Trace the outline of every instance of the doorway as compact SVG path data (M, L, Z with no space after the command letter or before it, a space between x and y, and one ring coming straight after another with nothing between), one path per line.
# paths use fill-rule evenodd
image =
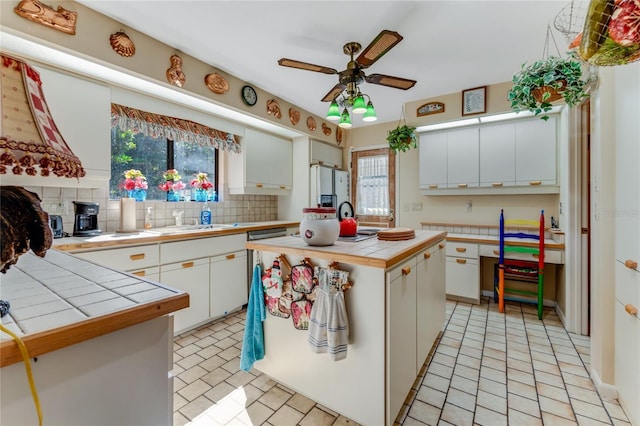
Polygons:
M590 230L591 206L591 180L590 176L591 162L590 139L590 101L588 99L579 105L579 122L577 123L578 137L580 144L580 232L581 230L580 241L581 253L580 257L581 271L580 269L581 281L580 327L582 334L590 335L591 289L591 234Z
M364 225L383 227L395 227L395 181L396 167L395 154L388 148L378 148L374 149L352 150L351 167L352 176L351 189L355 211L359 224Z

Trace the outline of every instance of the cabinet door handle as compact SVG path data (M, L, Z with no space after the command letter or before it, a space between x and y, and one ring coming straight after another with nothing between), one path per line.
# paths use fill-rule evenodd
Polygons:
M134 261L137 260L141 260L145 258L145 254L144 253L140 253L138 254L134 254L130 255L130 259Z
M496 255L500 256L498 255L500 254L499 250L493 250L493 254Z
M436 184L432 184L428 186L430 190L431 189L435 189L439 186Z
M258 188L262 188L263 186L263 184L256 184L257 189Z
M190 261L192 262L185 262L181 264L182 268L190 268L194 266L194 262Z
M462 253L466 252L467 249L464 247L456 247L456 251Z
M637 269L638 267L638 262L631 259L627 259L624 264L627 268L632 269Z
M540 181L530 181L529 184L530 185L534 186L541 185L542 182Z
M466 259L456 259L456 262L460 264L466 264Z
M462 183L458 184L458 187L461 188L467 188L468 186L469 185L465 183Z
M145 272L143 269L142 271L138 271L132 272L132 275L141 276L139 277L143 277L145 276Z
M629 314L633 316L637 316L638 312L638 310L634 305L630 304L626 304L625 307L625 311Z
M424 258L427 259L429 259L431 257L431 253L427 252L424 253Z
M282 185L281 184L280 189L286 189L286 186Z
M403 267L401 271L402 271L402 275L406 276L410 274L411 272L411 268L410 266L407 266Z
M494 187L501 187L503 186L503 182L493 182L492 185Z
M440 243L439 246L440 249L444 249L445 247L445 243Z
M539 254L534 254L536 253L532 254L532 257L537 258L535 259L539 258Z
M235 254L228 254L227 256L226 254L226 259L229 260L231 260L235 258Z

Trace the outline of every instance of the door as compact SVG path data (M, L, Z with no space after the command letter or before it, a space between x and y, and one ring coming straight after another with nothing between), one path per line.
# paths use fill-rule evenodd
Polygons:
M353 177L351 187L353 195L354 207L360 225L366 225L395 227L395 155L388 147L368 150L354 151L352 157L352 173Z

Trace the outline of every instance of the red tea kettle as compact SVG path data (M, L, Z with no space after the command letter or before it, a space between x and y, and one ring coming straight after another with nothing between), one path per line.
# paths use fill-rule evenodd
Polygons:
M341 203L338 209L338 217L340 226L340 230L339 237L353 237L357 235L357 223L354 217L354 209L351 203L347 201ZM343 206L347 206L347 211L343 211Z

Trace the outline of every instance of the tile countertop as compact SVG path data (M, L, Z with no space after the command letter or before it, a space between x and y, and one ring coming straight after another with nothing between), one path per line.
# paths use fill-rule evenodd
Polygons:
M0 299L10 301L10 313L1 319L2 325L21 337L28 349L31 358L130 326L162 316L189 306L189 296L186 292L172 288L135 276L109 269L56 250L49 250L44 258L37 257L31 252L22 255L16 264L0 277ZM0 368L22 360L17 344L6 333L0 333Z
M447 241L453 241L490 244L498 245L499 239L499 227L491 225L470 225L421 222L422 229L447 231ZM564 232L558 229L551 229L547 228L545 231L545 248L565 250L564 237ZM509 245L515 244L523 246L537 247L538 243L531 240L514 239L506 238L504 244ZM506 232L518 232L533 233L537 234L537 228L529 227L506 228Z
M386 268L393 266L410 256L445 239L447 232L416 230L414 239L395 241L381 241L375 237L356 242L346 241L338 241L334 244L329 246L308 246L300 236L292 236L271 238L264 240L252 241L245 243L248 249L294 255L300 257L317 258L349 264Z
M155 232L142 230L134 233L119 233L103 234L99 236L91 237L66 237L53 240L53 247L58 250L67 251L74 251L99 248L152 243L157 242L176 241L180 240L243 233L256 230L268 229L276 227L298 227L300 222L284 221L269 221L247 224L241 224L235 227L216 228L184 231L177 231L173 233L160 234Z

